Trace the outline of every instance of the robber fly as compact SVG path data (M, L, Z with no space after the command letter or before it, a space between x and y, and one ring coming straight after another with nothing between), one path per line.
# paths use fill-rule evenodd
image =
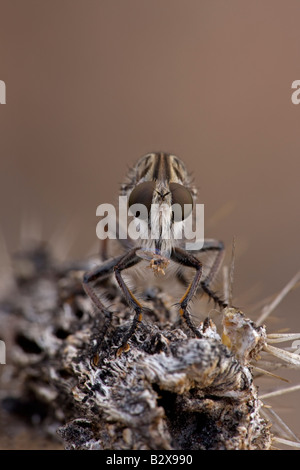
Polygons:
M121 290L129 306L134 312L132 323L124 338L122 345L118 350L118 354L129 350L129 341L142 319L143 306L130 290L123 279L122 272L133 267L143 260L150 261L149 267L155 275L164 275L171 261L195 271L195 275L178 304L180 314L197 338L202 338L199 329L194 325L187 306L199 288L218 304L222 309L228 305L212 290L210 286L220 265L224 248L223 243L215 240L205 241L202 247L198 252L190 252L183 248L181 241L176 238L176 231L181 227L189 213L182 211L180 216L175 217L171 205L176 204L184 208L186 204L192 212L196 199L196 190L193 186L189 175L183 162L176 156L165 153L149 153L138 160L137 164L130 170L126 183L121 186L121 195L128 197L128 204L129 208L137 204L141 204L146 207L148 216L142 218L135 213L141 236L136 240L126 240L126 253L106 261L100 266L85 274L83 281L83 287L97 308L104 314L106 321L102 333L104 337L113 315L104 305L96 293L94 287L95 283L101 281L114 274ZM195 255L210 251L215 253L214 261L208 273L204 278L202 262ZM150 225L155 225L157 237L142 237L144 230L154 228ZM155 206L164 210L156 212L156 217L151 217L151 209ZM163 236L167 232L169 236Z

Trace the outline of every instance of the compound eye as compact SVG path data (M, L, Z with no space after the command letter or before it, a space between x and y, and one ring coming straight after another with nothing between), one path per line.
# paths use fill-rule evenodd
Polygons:
M192 196L190 192L187 188L180 184L176 183L170 183L169 185L172 197L172 206L175 205L173 213L175 222L181 221L188 217L191 213L193 209L193 200Z
M134 188L129 197L128 205L130 210L134 217L137 217L143 220L148 219L150 212L155 185L155 181L148 181L139 184L136 188Z

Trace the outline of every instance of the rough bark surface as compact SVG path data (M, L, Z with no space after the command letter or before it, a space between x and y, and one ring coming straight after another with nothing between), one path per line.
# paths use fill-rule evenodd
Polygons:
M83 273L89 267L87 262L73 266L61 266L53 262L46 247L38 246L22 253L15 259L14 282L9 294L0 302L1 338L5 341L7 350L7 364L2 367L2 390L1 395L2 415L19 414L34 422L42 434L57 433L67 449L189 449L269 449L272 443L269 425L260 415L260 403L247 358L258 346L258 341L239 356L238 351L227 347L234 342L228 331L218 332L212 320L200 323L203 339L196 339L185 325L173 321L171 307L175 301L161 290L148 289L141 294L147 309L144 320L132 338L129 351L117 357L116 353L131 322L132 315L113 279L98 286L97 293L106 297L114 306L113 319L104 340L98 344L104 318L95 309L83 291L81 282Z

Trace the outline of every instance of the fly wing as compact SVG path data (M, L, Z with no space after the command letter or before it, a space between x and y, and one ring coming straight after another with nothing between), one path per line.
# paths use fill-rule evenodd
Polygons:
M141 249L140 249L136 251L136 255L142 259L149 261L150 261L155 258L155 254L154 252Z

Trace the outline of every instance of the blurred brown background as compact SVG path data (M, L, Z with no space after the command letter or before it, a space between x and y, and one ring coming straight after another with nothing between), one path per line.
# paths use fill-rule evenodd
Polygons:
M5 81L7 89L6 105L0 105L0 224L10 252L18 248L23 216L40 220L44 239L50 239L56 230L66 228L71 256L79 258L92 249L96 242L96 207L103 202L114 202L127 169L143 154L153 150L170 151L181 157L193 173L199 189L199 201L205 204L205 236L223 239L231 251L232 238L236 237L235 298L245 311L252 311L254 304L280 290L299 269L299 239L300 107L291 103L291 83L300 78L300 4L298 0L281 1L159 0L0 0L0 79ZM269 326L271 330L288 327L293 331L300 331L299 290L294 290L274 312L278 320ZM292 394L270 402L294 429L300 434L299 394ZM299 381L299 373L293 373L293 380ZM270 390L279 384L270 382Z

